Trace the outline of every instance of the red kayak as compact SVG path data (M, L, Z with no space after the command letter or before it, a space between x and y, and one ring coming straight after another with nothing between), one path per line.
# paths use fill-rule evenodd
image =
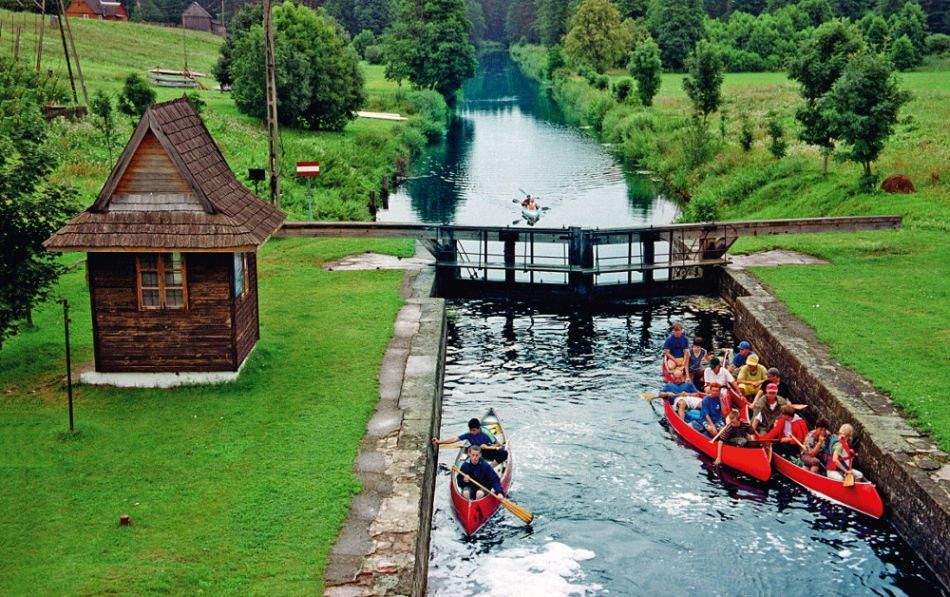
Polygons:
M813 493L830 501L868 515L874 518L881 518L884 508L882 500L873 483L865 480L856 480L854 485L850 487L845 487L842 482L830 478L824 475L812 472L808 469L799 466L775 453L774 462L777 470L794 482L804 487Z
M746 448L724 445L722 451L722 462L727 465L756 479L763 481L768 480L771 474L771 466L768 455L765 449L760 447L752 448ZM717 444L709 442L711 438L698 432L680 418L675 412L667 400L663 400L665 414L667 419L676 432L689 443L708 456L715 459L717 455Z
M452 471L450 486L450 492L453 509L467 535L472 535L491 517L501 504L499 500L490 495L476 500L472 500L464 498L459 489L457 477L458 473ZM512 458L510 446L499 419L495 413L494 409L489 409L487 413L481 420L482 427L487 429L507 451L509 455L505 462L495 466L495 470L499 475L503 490L507 494L511 482L512 468ZM464 448L459 451L454 464L455 468L459 468L466 460L467 456Z

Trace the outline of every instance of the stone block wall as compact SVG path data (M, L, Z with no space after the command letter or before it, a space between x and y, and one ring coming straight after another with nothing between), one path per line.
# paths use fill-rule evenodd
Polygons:
M935 573L945 587L950 587L950 463L947 454L938 449L929 436L911 427L888 397L875 390L870 383L832 358L827 347L819 341L814 330L789 312L786 306L781 302L751 274L742 269L723 269L720 281L721 296L733 307L735 332L738 338L749 341L767 364L780 369L795 401L810 404L809 418L825 417L834 428L849 422L856 430L856 448L860 455L855 467L861 470L875 483L885 502L885 516Z

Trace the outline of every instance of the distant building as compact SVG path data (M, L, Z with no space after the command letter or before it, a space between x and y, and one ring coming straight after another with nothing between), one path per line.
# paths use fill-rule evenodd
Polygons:
M121 21L129 21L128 13L120 2L110 2L99 0L73 0L65 12L68 17L81 18L89 18L102 20Z
M224 26L214 21L212 15L199 4L193 1L182 13L182 26L185 28L213 33L221 35L225 33Z
M285 214L260 199L238 182L190 101L184 98L151 106L145 113L94 204L63 227L43 244L52 252L87 252L87 271L91 303L95 371L81 374L83 382L147 387L234 380L259 337L256 255L258 248L281 226Z

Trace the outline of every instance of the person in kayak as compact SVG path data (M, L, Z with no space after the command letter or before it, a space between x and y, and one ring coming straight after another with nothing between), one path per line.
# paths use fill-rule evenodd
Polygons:
M853 468L853 460L856 455L850 445L853 438L853 427L849 424L842 424L837 435L830 441L830 457L827 475L830 478L840 481L844 480L844 475L850 470L853 474L855 480L863 479L863 474L859 471Z
M521 203L522 207L533 211L533 210L537 209L536 201L529 193Z
M739 368L746 364L746 361L751 352L751 347L750 343L746 341L741 341L738 346L738 350L734 356L729 367L730 373L735 375Z
M453 443L458 442L467 442L471 445L476 445L480 447L483 452L482 455L485 459L500 463L504 462L508 457L508 453L491 433L486 429L481 426L480 421L476 418L471 418L468 423L469 432L456 437L442 440L433 437L432 443L436 445Z
M802 418L797 415L795 407L786 403L781 409L781 415L768 433L758 436L757 439L765 441L774 440L774 452L789 458L800 455L799 443L803 443L809 431L807 424Z
M459 488L466 499L480 499L486 496L486 492L477 486L473 481L491 490L500 497L505 495L498 475L493 468L482 456L482 448L475 443L467 447L468 459L459 468L461 474L458 477Z
M714 462L715 466L722 463L722 446L726 444L739 447L743 447L750 441L755 439L751 426L746 422L741 420L740 414L738 410L732 410L729 414L727 423L717 441L717 457Z
M704 383L716 382L721 387L726 387L730 388L738 394L740 391L738 387L735 383L735 379L731 373L727 368L722 366L722 363L719 357L713 357L709 363L709 367L706 368L703 374Z
M706 367L707 352L703 345L703 339L700 337L693 337L692 346L688 352L688 378L694 385L703 383L704 377L704 371Z
M769 384L776 384L778 387L778 396L786 400L790 398L790 389L787 383L782 380L781 372L778 368L772 367L767 370L767 380L764 385L760 386L759 392L756 395L755 400L757 400L765 394L765 388Z
M821 468L824 464L822 457L826 449L828 440L830 435L829 426L825 419L819 418L816 422L814 428L807 434L803 443L804 447L802 451L801 458L805 466L810 469L812 473L819 473Z
M659 395L663 398L669 399L672 405L677 409L681 418L685 419L685 411L688 409L696 409L701 408L702 395L692 382L684 381L683 371L679 369L672 371L673 381L666 384L662 387Z
M671 372L676 369L686 365L685 361L686 353L690 346L689 340L684 333L684 327L682 323L677 321L672 324L672 332L665 341L663 347L663 353L666 360L666 369Z
M781 416L781 408L787 404L787 400L778 396L778 388L777 384L767 384L765 395L758 399L753 404L753 416L752 425L758 434L760 427L763 431L771 429L774 425L775 421Z
M736 375L737 384L746 398L750 400L754 399L761 387L766 384L767 378L767 369L759 363L759 359L757 355L751 354Z
M720 385L714 382L707 385L705 389L705 395L702 399L701 406L701 421L693 424L695 429L706 434L711 437L715 435L725 424L725 419L722 412L721 391Z

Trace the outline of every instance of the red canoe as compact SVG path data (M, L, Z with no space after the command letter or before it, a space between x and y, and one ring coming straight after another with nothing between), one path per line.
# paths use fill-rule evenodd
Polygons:
M771 466L768 455L764 448L743 448L724 444L722 451L722 462L727 465L756 479L763 481L768 480L771 474ZM717 455L717 444L709 442L711 438L698 432L680 418L675 412L667 400L663 400L665 414L667 419L676 432L689 443L708 456L715 459Z
M673 382L673 377L667 366L667 357L663 356L661 364L661 368L662 374L664 381L668 383Z
M852 487L845 487L841 481L837 481L821 474L813 473L808 469L798 466L775 453L774 462L777 470L790 479L819 496L838 504L868 515L874 518L881 518L884 508L882 500L873 483L865 480L856 481Z
M453 509L467 535L472 535L491 517L501 504L499 500L489 495L479 500L471 500L463 497L458 487L457 474L453 470L450 483L450 492ZM508 452L508 459L500 465L496 465L495 470L499 475L503 490L507 494L511 482L512 468L512 458L510 446L499 419L495 413L494 409L489 409L481 421L482 426L490 431ZM459 468L467 458L465 450L461 449L455 460L455 468Z

